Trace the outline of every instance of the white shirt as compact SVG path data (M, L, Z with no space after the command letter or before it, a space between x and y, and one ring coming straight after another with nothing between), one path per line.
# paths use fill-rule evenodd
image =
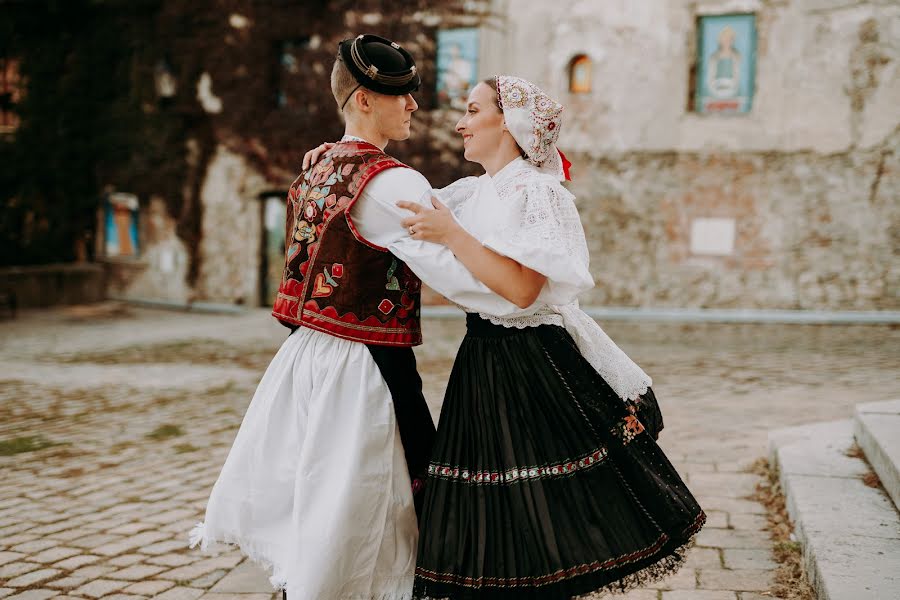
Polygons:
M387 248L390 252L405 262L422 281L449 300L471 311L495 314L505 314L518 310L514 304L497 295L472 275L447 247L435 243L412 239L407 228L401 226L401 220L412 215L410 211L398 207L395 203L401 200L416 202L430 209L433 191L428 181L421 173L409 168L391 168L375 175L363 189L361 196L351 208L350 215L354 225L363 237L374 244ZM356 139L346 135L344 139Z
M395 168L378 173L364 188L362 195L350 210L351 218L362 236L383 247L405 262L426 284L465 309L506 327L527 327L551 323L565 327L586 359L623 400L632 399L646 392L652 381L578 305L577 296L595 285L589 271L589 255L584 233L573 197L556 179L520 158L512 161L492 177L487 175L464 178L440 190L433 190L423 175L411 169ZM417 202L430 209L432 193L449 207L460 224L486 247L546 276L547 280L534 303L524 310L494 293L472 275L447 247L413 239L399 221L411 213L396 206L398 200Z

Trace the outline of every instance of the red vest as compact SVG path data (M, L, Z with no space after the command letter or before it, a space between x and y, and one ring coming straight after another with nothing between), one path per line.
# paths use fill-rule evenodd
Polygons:
M285 268L272 313L282 324L308 327L343 338L368 344L391 346L412 346L422 342L419 314L421 282L404 263L382 248L364 239L353 225L349 212L371 177L386 169L406 166L373 145L363 142L339 142L312 167L300 175L290 187L287 207Z

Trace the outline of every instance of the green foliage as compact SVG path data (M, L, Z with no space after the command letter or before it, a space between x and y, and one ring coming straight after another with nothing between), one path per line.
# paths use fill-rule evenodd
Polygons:
M146 435L147 438L159 441L161 441L184 435L184 430L179 425L165 424L166 425L161 425Z
M57 445L40 435L35 436L27 436L4 440L0 440L0 456L10 456L28 452L36 451Z

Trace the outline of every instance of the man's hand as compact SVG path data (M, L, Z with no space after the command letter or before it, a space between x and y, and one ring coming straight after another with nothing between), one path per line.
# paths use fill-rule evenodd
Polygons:
M302 170L306 170L316 163L324 152L333 147L336 144L332 142L325 142L312 150L308 151L304 156L302 164Z

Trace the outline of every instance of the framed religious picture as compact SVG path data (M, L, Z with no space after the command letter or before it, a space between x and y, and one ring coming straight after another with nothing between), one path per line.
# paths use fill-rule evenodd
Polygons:
M697 71L695 102L695 112L707 114L744 114L751 110L755 84L757 34L754 14L720 15L700 16L698 20L698 37L696 61Z
M106 257L111 258L136 258L139 254L138 217L139 204L137 196L129 193L111 193L106 196L104 215L104 248Z
M438 30L437 35L437 54L436 67L437 71L436 94L438 107L464 109L469 91L477 84L478 70L479 32L477 28L456 28L458 29Z

